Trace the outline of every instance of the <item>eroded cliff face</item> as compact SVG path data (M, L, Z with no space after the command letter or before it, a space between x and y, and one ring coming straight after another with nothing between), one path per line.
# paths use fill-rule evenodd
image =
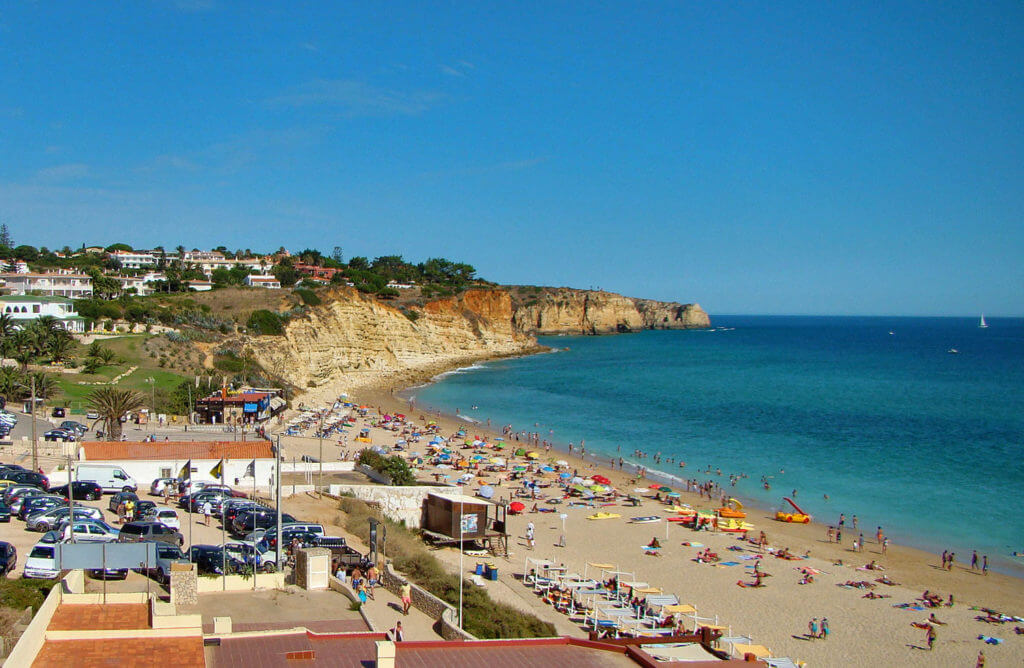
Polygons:
M567 334L594 334L637 331L645 329L672 329L705 328L710 326L709 317L698 304L683 304L631 298L608 292L557 288L517 295L513 317L516 330L536 335Z
M434 300L417 309L414 321L396 307L362 295L352 288L338 287L321 296L323 303L287 323L284 336L249 337L247 350L264 368L302 390L319 387L354 389L403 385L423 379L447 369L485 359L538 351L534 334L592 334L663 328L696 328L710 326L707 314L698 306L633 299L611 293L562 289L534 289L527 300L505 289L467 291L456 297Z
M392 306L361 295L352 288L337 288L322 296L323 304L310 310L305 316L291 320L286 326L284 336L250 338L248 349L261 365L301 389L339 383L351 389L407 381L462 364L493 357L526 353L537 348L534 339L513 329L510 295L505 291L469 290L457 297L436 300L425 304L415 322Z

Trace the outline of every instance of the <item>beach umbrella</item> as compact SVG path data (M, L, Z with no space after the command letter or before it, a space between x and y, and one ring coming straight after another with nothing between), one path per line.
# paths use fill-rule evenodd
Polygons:
M575 484L584 482L583 479L577 476L572 478L571 482Z
M545 466L540 469L544 472L553 472L555 469L549 466Z
M559 474L559 477L563 479L568 479L572 477L572 474L568 472L564 472Z
M606 477L601 475L595 475L591 478L598 483L607 485L612 482Z
M536 452L528 452L526 456L530 459L538 459L540 455Z
M525 471L527 467L523 465L516 465L513 470L516 471Z
M559 460L554 463L558 466L567 466L569 465L567 461L563 460Z
M680 497L680 493L676 492L671 492L666 495L669 497L677 498Z
M525 504L519 501L515 501L509 504L509 509L513 512L522 512L525 508Z
M479 496L483 498L488 499L492 498L494 494L494 488L486 485L481 487L478 491Z
M526 455L526 453L525 449L521 448L520 448L516 450L515 451L514 455L518 457Z
M662 486L658 488L659 493L660 492L672 492L672 489L666 486Z
M661 486L662 485L656 484L651 484L648 489L655 490L659 490Z
M493 457L490 461L492 464L501 465L505 464L506 459L499 457Z

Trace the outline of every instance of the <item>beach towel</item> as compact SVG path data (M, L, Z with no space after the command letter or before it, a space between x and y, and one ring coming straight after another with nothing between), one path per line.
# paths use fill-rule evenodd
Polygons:
M683 546L698 547L704 547L706 546L702 543L698 542L691 542L687 541L689 542L683 542L682 544Z
M737 585L743 588L756 588L765 586L763 583L759 585L752 583L748 583L741 581L737 581Z
M739 562L733 561L729 561L727 562L723 562L719 565L724 566L733 566L740 565Z
M1001 644L1004 640L997 638L983 635L979 635L978 638L982 640L988 644L997 645Z

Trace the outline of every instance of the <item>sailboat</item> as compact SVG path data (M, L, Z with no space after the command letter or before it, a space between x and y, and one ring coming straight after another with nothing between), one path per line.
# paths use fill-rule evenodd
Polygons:
M979 328L988 328L988 326L985 320L984 314L982 314L980 318Z

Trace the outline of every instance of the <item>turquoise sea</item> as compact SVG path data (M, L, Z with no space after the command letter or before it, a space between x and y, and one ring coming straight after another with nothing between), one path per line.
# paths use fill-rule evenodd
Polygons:
M1024 549L1024 319L989 318L989 328L980 329L976 318L718 316L713 331L653 331L620 336L542 338L540 343L567 351L492 362L442 376L437 382L405 392L416 397L417 408L431 408L539 433L561 446L586 440L587 451L632 461L635 448L651 455L639 463L678 477L678 464L656 465L654 453L686 462L684 477L715 478L726 487L730 472L748 475L733 488L734 495L773 510L796 488L798 504L820 521L835 523L840 513L858 516L860 529L869 537L880 524L893 541L935 551L954 549L963 564L974 548L987 555L994 569L1024 577L1024 561L1010 554ZM763 489L761 476L770 476L771 490Z

